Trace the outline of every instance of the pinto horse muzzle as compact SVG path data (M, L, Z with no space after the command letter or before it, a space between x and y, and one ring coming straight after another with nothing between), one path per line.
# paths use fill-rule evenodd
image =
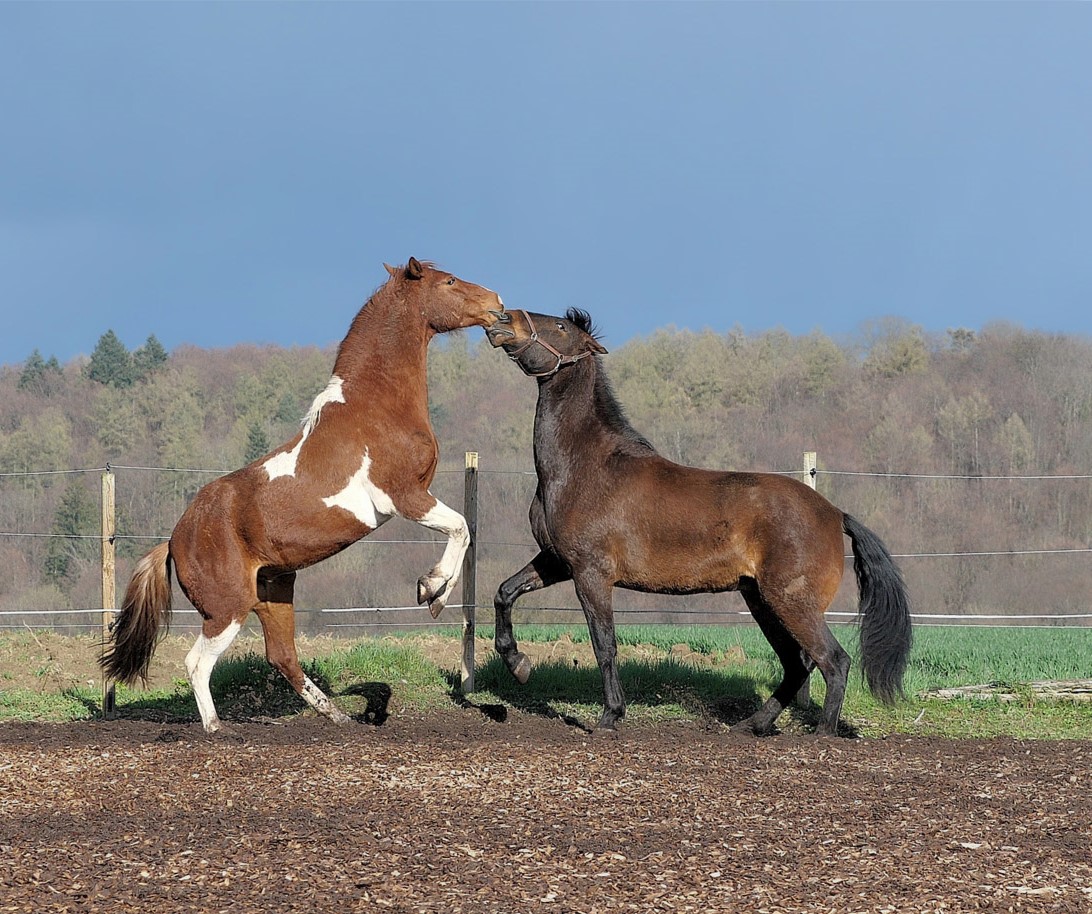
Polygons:
M485 331L492 346L503 348L510 359L515 362L526 375L536 378L547 378L553 376L562 367L576 362L594 353L588 349L576 354L564 354L549 342L541 338L529 312L509 309L502 312L490 312L496 315L498 321ZM536 345L545 349L556 362L547 368L539 370L527 364L524 358ZM526 324L526 336L522 339L514 328L513 317L517 313Z

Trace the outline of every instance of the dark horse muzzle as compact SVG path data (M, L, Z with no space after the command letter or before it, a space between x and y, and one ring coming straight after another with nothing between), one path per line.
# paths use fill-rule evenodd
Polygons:
M572 364L594 353L588 349L576 354L564 354L549 342L541 338L530 313L525 311L509 309L502 312L490 312L497 317L497 322L486 331L488 339L493 346L503 348L510 359L515 362L526 375L536 378L547 378L553 376L565 365ZM545 369L537 370L525 362L525 355L533 350L534 345L546 350L555 361L553 365ZM526 322L529 335L524 341L519 340L515 331L510 329L513 314L520 314Z

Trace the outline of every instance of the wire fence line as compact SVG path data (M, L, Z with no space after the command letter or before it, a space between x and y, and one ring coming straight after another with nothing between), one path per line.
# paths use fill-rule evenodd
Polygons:
M810 472L814 476L866 477L888 479L1015 481L1041 481L1046 480L1067 481L1092 480L1092 474L1020 475L1003 475L985 476L867 472L816 469ZM1092 547L1060 549L996 550L945 552L892 552L892 558L901 559L1056 555L1092 553ZM211 474L222 475L232 471L223 469L113 465L108 463L104 466L81 469L0 473L0 477L30 477L110 472L115 470ZM101 534L6 531L0 531L0 537L87 540L101 541ZM390 539L371 537L369 542L374 545L406 545L443 543L442 537L424 537L409 539ZM117 540L148 541L164 541L170 538L170 533L150 534L130 534L116 533L113 538ZM479 539L477 544L498 547L537 548L533 541L504 541ZM535 476L535 470L496 470L478 469L480 476ZM805 476L807 471L773 471L776 475ZM462 470L442 469L435 474L463 474ZM851 559L853 554L847 553L845 559Z
M814 464L814 454L811 464L802 470L773 471L781 475L815 478L819 476L942 481L1034 482L1091 480L1092 474L979 475L899 473L819 469ZM1057 612L1053 613L1001 614L913 613L916 621L980 625L985 622L1048 620L1070 624L1092 619L1092 613ZM53 470L33 470L0 473L0 479L111 473L119 471L214 475L223 475L232 471L227 469L110 464L102 466ZM1008 549L965 551L891 553L898 560L953 559L999 557L1034 557L1092 554L1092 547L1053 549ZM113 609L90 607L83 609L30 610L0 610L0 628L27 628L28 619L55 617L100 615ZM681 617L723 618L738 621L737 616L750 620L749 613L700 608L629 607L616 609L618 616L666 615ZM328 615L355 614L376 616L396 612L419 612L419 606L376 606L311 609L297 609L300 615ZM0 532L0 538L31 538L104 541L103 533L65 533L9 530ZM380 536L370 536L367 542L372 546L438 545L446 541L441 537L387 539ZM476 545L503 548L536 549L534 541L507 541L491 539L475 539ZM534 469L475 469L479 476L535 477ZM115 533L109 540L162 541L169 539L170 533L148 534ZM398 622L392 620L383 624L397 626L430 627L462 623L430 620ZM533 612L565 614L582 612L579 608L570 606L533 606ZM475 603L471 608L460 604L448 604L453 609L492 610L492 604ZM328 627L358 627L375 623L328 623ZM462 475L465 471L445 468L437 471L437 475ZM855 614L831 610L828 616L852 618ZM195 610L179 609L176 613L197 615ZM95 624L85 623L69 627L93 628Z

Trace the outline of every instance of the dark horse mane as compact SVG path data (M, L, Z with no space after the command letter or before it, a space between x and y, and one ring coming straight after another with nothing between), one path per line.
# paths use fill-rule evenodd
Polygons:
M593 395L593 406L596 414L608 428L618 434L632 447L626 450L630 453L656 453L654 446L631 425L615 395L612 385L603 368L600 355L596 354L591 359L596 366ZM600 338L598 330L593 323L590 314L585 310L573 307L566 311L565 318L598 342Z

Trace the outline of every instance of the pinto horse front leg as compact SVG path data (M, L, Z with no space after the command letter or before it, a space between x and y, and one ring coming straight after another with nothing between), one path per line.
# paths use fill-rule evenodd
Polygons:
M495 648L514 677L522 684L528 682L532 669L532 663L525 654L519 652L512 625L512 611L515 601L524 594L545 588L571 578L571 574L565 564L551 552L543 550L522 569L500 585L494 598L495 618Z
M423 526L448 536L447 546L439 562L425 575L418 580L417 591L417 604L428 604L431 615L436 619L446 606L460 573L464 557L470 542L470 534L468 524L463 516L430 495L434 504L420 517L406 516Z

